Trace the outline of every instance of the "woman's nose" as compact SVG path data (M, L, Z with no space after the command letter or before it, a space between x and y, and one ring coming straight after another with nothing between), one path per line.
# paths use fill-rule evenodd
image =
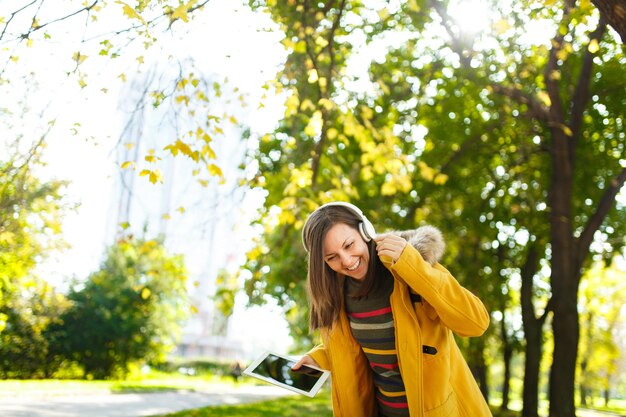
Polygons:
M345 266L351 266L349 265L350 261L350 255L344 252L339 255L342 263Z

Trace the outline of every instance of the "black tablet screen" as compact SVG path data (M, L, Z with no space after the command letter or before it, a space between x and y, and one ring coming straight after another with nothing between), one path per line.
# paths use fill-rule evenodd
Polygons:
M282 358L270 353L252 372L262 376L273 379L284 384L307 392L312 389L322 374L321 371L305 366L296 371L290 369L296 362Z

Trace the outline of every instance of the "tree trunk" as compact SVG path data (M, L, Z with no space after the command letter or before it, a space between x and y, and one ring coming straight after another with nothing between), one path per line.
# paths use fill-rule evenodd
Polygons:
M484 356L484 351L485 347L484 342L484 338L470 338L469 349L470 361L469 366L475 378L486 401L489 402L489 389L487 381L487 367Z
M540 364L542 353L542 333L544 321L547 316L548 308L541 318L537 319L532 299L533 289L533 278L537 271L539 263L540 251L534 244L529 249L525 263L521 269L521 276L522 280L521 289L521 304L524 333L526 342L525 359L525 368L523 386L523 404L522 417L538 417L538 397Z
M573 162L568 143L569 139L562 131L552 129L552 177L549 195L550 211L550 236L552 256L551 265L551 278L554 344L553 362L551 367L549 392L550 404L549 417L575 417L574 395L575 391L575 374L579 334L579 327L577 307L577 298L579 278L579 272L576 268L575 243L573 238L571 209Z
M587 325L586 338L587 341L585 350L581 352L580 371L581 379L579 382L579 387L580 401L581 405L586 406L587 404L587 399L589 395L589 391L585 377L589 361L591 358L591 347L593 344L593 324L594 316L593 312L589 311L586 318Z
M511 361L513 353L513 349L506 336L503 337L504 347L504 353L503 357L504 363L504 377L502 395L502 401L500 409L504 411L508 411L509 409L510 382L511 376Z
M592 0L592 3L599 9L602 16L608 23L620 36L622 43L626 43L626 3L622 0Z

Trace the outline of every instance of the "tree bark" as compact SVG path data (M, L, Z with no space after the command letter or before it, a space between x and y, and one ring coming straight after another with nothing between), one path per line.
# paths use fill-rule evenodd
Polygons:
M592 0L592 2L600 11L601 15L618 34L620 36L622 43L626 43L626 2L623 0Z
M540 318L536 317L535 310L532 299L533 291L533 279L538 269L541 250L534 243L529 249L525 263L521 269L521 276L522 280L521 289L521 302L523 326L526 343L525 356L525 367L523 387L523 402L522 417L538 417L538 397L540 364L542 353L542 339L543 325L548 312L548 307Z
M502 340L504 345L503 359L504 363L504 377L502 395L502 402L500 408L503 411L508 411L509 409L510 382L511 376L511 362L513 354L513 349L506 335L505 330L504 320L502 320L502 326L503 336Z

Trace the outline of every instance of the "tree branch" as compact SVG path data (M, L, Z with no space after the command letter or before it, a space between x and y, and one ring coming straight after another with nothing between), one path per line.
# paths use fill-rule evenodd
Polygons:
M593 58L597 55L586 47L584 56L580 73L574 94L572 99L570 127L572 131L572 151L570 154L572 166L573 165L576 152L576 146L580 138L580 130L582 123L584 111L589 101L589 87L591 83L593 63ZM594 41L599 42L606 32L606 21L601 17L598 25L594 32L590 35L590 43Z
M544 105L532 95L526 93L521 90L516 88L503 86L498 84L492 84L490 86L493 92L507 97L521 104L526 104L532 116L543 122L550 122L550 109Z
M623 168L621 172L614 178L610 181L610 185L605 191L598 205L596 210L589 219L582 233L577 242L576 263L577 268L581 267L585 257L593 240L593 237L615 202L615 198L626 181L626 168Z
M320 135L320 139L315 146L314 152L311 165L312 175L312 186L314 189L316 182L319 171L320 161L327 140L327 130L326 121L327 119L326 110L322 107L322 131ZM339 26L340 21L346 6L346 0L342 0L336 17L329 35L329 41L327 46L330 59L329 67L326 75L327 77L327 84L328 86L332 85L332 73L334 69L335 58L334 49L335 41L334 43L335 34ZM320 97L322 93L320 88Z
M453 17L448 14L446 5L442 2L438 0L431 0L430 3L431 7L435 10L442 20L443 25L451 39L453 51L458 55L462 65L465 68L469 68L471 59L469 55L464 53L465 49L471 49L471 46L467 44L462 37L453 30L453 25L460 29L461 25Z

